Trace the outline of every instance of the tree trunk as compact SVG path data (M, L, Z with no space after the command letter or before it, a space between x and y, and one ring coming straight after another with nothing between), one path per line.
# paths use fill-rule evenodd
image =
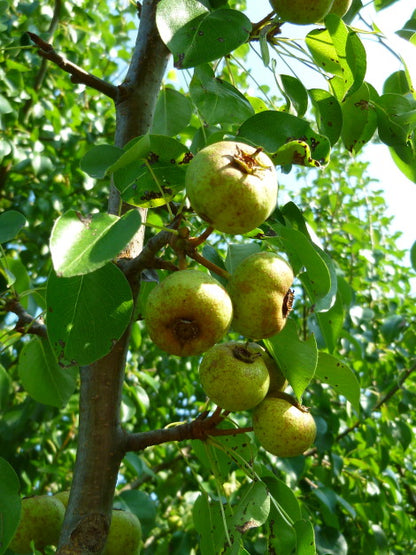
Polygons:
M110 524L113 497L120 465L125 453L125 440L119 417L125 365L130 333L129 328L107 356L91 365L81 369L81 381L78 448L69 502L62 530L58 554L90 553L100 553L104 546ZM149 131L152 121L156 101L169 56L169 52L159 37L155 22L156 2L152 0L145 0L142 7L136 44L125 80L120 87L116 105L117 120L115 142L117 146L124 146L128 141ZM109 213L119 213L121 208L118 192L113 188L109 200ZM140 231L128 251L131 256L136 256L143 247L144 231ZM130 278L134 298L138 298L139 278Z

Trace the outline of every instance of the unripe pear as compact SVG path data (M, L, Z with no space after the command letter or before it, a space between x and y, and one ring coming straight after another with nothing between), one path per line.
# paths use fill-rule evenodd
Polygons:
M240 142L230 141L221 141L205 147L198 152L188 165L185 179L186 191L193 208L198 215L216 229L222 232L233 234L241 234L253 230L264 222L275 208L278 188L275 168L273 163L267 155L259 149Z
M188 356L201 354L221 340L229 328L232 318L232 304L228 294L219 282L205 272L194 270L181 270L171 274L158 284L150 293L147 300L145 310L145 320L149 334L154 343L163 350L171 354L181 356Z
M264 449L273 454L280 457L291 457L300 455L312 445L316 436L316 425L312 415L296 403L295 399L284 393L280 393L279 396L269 395L253 410L253 432Z
M53 496L41 495L22 499L21 512L20 521L15 534L9 546L10 549L20 554L33 553L30 544L33 541L37 549L42 550L49 545L57 545L59 538L65 512L65 508L61 501Z
M139 555L141 550L142 534L141 523L137 516L128 511L113 509L110 528L103 553L105 555Z
M243 336L253 339L262 339L270 337L283 329L292 306L293 293L290 288L294 278L292 268L282 257L271 252L261 252L250 255L237 266L228 283L227 288L233 304L234 315L232 323L232 328Z
M346 14L351 6L352 2L352 0L334 0L330 10L329 13L333 13L337 15L341 18Z
M269 0L272 7L282 20L292 23L301 25L306 24L311 24L322 21L325 16L329 13L333 0Z
M70 492L69 490L64 490L66 491L61 491L54 494L54 498L59 500L64 505L65 509L68 505L69 498Z
M270 380L269 373L258 344L242 343L231 341L215 345L204 354L200 365L199 372L201 384L207 396L220 407L228 411L248 410L259 404L267 394Z

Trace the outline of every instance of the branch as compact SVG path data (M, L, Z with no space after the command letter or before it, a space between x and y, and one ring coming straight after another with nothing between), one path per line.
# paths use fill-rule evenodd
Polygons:
M119 93L119 88L87 72L80 67L74 64L57 53L51 45L34 33L26 31L30 38L39 48L38 54L42 57L54 63L63 70L71 75L71 81L74 83L79 83L84 84L104 94L113 100L117 100Z
M17 299L12 299L6 303L5 308L8 312L12 312L18 316L18 320L15 326L15 330L19 333L24 334L31 334L46 338L47 336L47 331L46 326L38 321L31 315L27 312L24 309Z
M196 419L190 422L178 425L174 427L160 429L146 432L134 433L126 433L126 451L140 451L150 446L157 445L167 442L197 439L204 441L211 436L236 435L252 431L252 427L242 428L218 429L217 427L224 419L228 415L228 411L222 412L221 408L217 407L210 417L207 412L201 413Z

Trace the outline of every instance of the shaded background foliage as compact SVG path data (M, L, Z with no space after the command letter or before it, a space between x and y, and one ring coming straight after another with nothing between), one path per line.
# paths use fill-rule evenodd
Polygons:
M207 553L214 532L202 530L194 505L202 511L204 502L226 501L237 508L247 489L260 510L262 492L249 490L254 471L262 475L272 491L276 484L267 482L267 473L272 473L295 493L303 516L314 524L318 553L411 553L415 548L416 487L414 474L415 386L415 298L408 279L415 271L407 266L406 253L395 248L399 233L390 231L391 218L381 192L369 174L367 164L356 159L341 146L335 146L325 171L294 167L299 185L292 199L302 216L290 218L291 205L280 206L264 230L266 234L284 221L294 227L306 224L320 246L330 256L337 275L338 294L329 312L317 312L300 279L296 283L296 300L292 317L305 341L314 331L320 350L335 354L355 372L361 387L359 416L345 398L317 379L312 381L303 398L318 422L318 441L306 456L279 460L261 450L250 436L244 446L222 438L203 447L199 441L153 446L140 453L128 453L120 467L115 504L139 515L144 529L145 553L197 553L199 542ZM10 287L5 270L2 274L0 397L0 453L16 470L24 496L69 489L76 448L78 388L61 408L40 403L25 391L18 360L29 339L14 330L15 321L3 304L11 292L19 294L22 304L33 316L45 309L45 285L51 266L48 243L54 220L71 208L87 214L106 210L109 185L107 176L94 181L79 166L93 146L113 143L115 117L111 101L81 84L72 83L67 73L41 59L25 34L28 30L53 41L54 47L73 62L116 85L120 81L124 65L129 63L137 23L135 6L92 2L21 3L0 1L0 95L1 128L0 211L15 209L28 220L16 239L3 244L3 264L16 278ZM285 99L273 92L248 105L244 97L234 100L235 88L245 95L249 85L248 75L241 71L249 48L243 44L234 56L215 69L206 62L194 73L187 92L168 78L161 92L153 132L169 134L197 151L207 140L235 134L241 124L255 112L273 105L303 117L298 104L303 92L297 83ZM141 322L137 322L132 333L121 410L123 425L130 431L153 430L195 417L207 406L198 378L197 358L168 357L151 343ZM274 520L257 517L260 524L244 532L244 546L248 553L283 552L293 545L293 533L276 514ZM233 98L234 117L228 120L229 110L214 112L199 97L202 85L212 87L214 97ZM218 236L209 241L223 257L234 238ZM167 223L166 206L154 208L148 220L154 224ZM249 413L232 414L232 420L240 426L250 425ZM238 447L243 457L237 460L223 454ZM194 234L204 227L191 218ZM228 2L229 7L244 9L243 2ZM174 252L166 248L165 259L174 260ZM203 2L217 8L227 3ZM284 164L280 180L290 168ZM287 491L282 497L290 505ZM377 2L378 9L389 4ZM223 538L214 536L220 546Z

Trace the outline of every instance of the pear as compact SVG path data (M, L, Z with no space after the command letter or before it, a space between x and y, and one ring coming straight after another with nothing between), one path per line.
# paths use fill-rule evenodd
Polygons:
M113 509L110 528L105 546L103 552L104 555L137 555L141 552L142 534L141 523L137 516L128 511Z
M69 498L70 492L69 490L64 490L66 491L56 492L58 493L54 494L54 498L59 500L64 505L65 509L68 505Z
M300 455L312 445L316 436L316 425L312 415L299 405L291 396L281 392L279 396L269 395L253 410L253 431L257 439L264 449L273 454L280 457L291 457Z
M65 512L65 508L61 501L53 496L44 495L40 496L35 496L22 499L21 512L20 521L15 534L9 546L10 549L19 554L33 553L30 544L32 540L36 548L42 551L46 546L53 545L57 545L59 540L60 532L63 522Z
M329 13L333 13L337 15L341 18L346 14L351 6L352 2L352 0L334 0L331 8Z
M329 13L333 0L269 0L272 7L283 21L301 25L306 24L311 24L319 22Z
M234 341L215 345L204 354L200 365L199 372L201 384L207 396L220 407L226 410L235 411L251 409L261 402L266 395L268 391L270 381L268 368L262 355L262 349L259 345L252 343L241 343Z
M171 274L158 284L150 293L146 302L145 311L145 319L148 331L152 340L159 348L173 355L184 356L198 355L204 352L222 339L229 327L232 319L232 304L228 294L219 282L205 272L190 269L177 271Z
M290 288L294 278L292 267L280 256L271 252L259 252L251 255L244 259L236 268L227 285L227 289L233 304L234 315L232 323L232 327L235 331L248 338L257 340L267 338L282 330L286 322L287 317L291 310L293 293Z
M278 186L275 168L270 158L261 150L240 142L230 141L221 141L207 146L198 152L188 165L185 178L186 192L193 208L198 215L216 229L222 232L232 234L242 234L254 229L263 223L269 216L276 206Z

